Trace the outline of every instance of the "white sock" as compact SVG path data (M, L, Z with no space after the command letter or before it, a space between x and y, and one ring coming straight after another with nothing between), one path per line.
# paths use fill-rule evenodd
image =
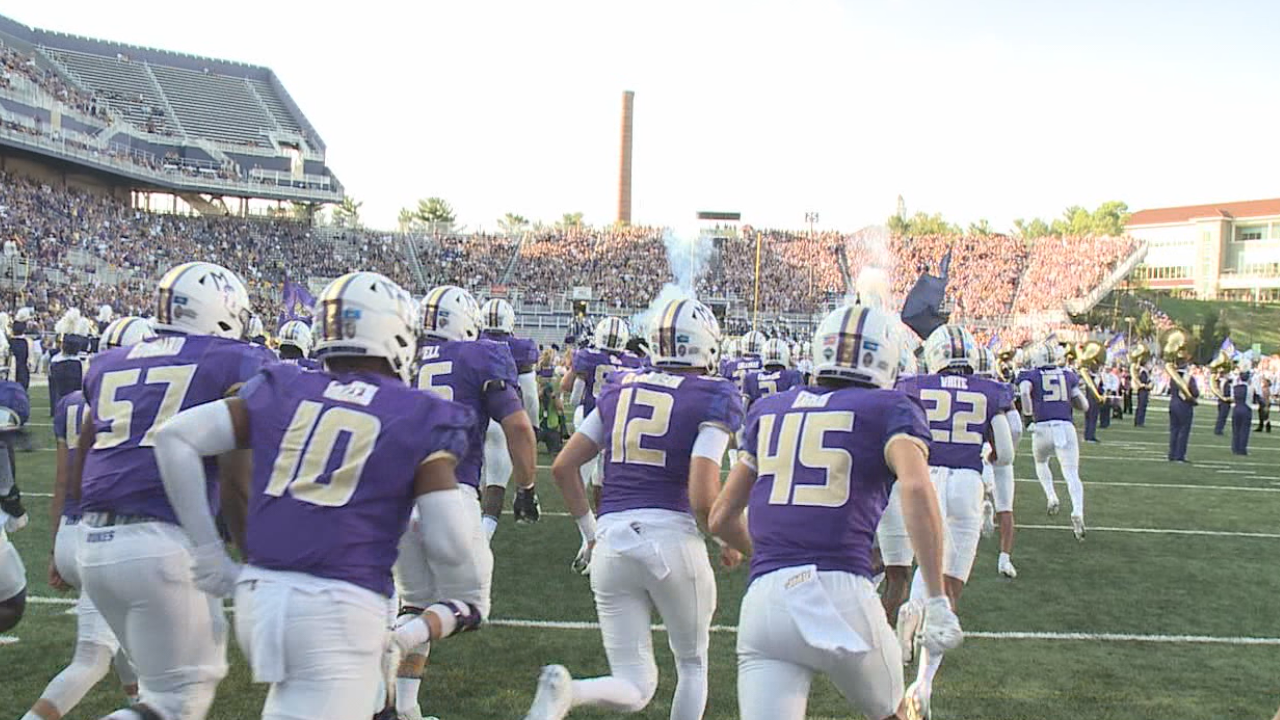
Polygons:
M1053 486L1053 481L1052 472L1048 462L1042 463L1035 463L1036 474L1048 501L1052 502L1057 500L1056 492Z
M909 597L910 600L917 600L924 601L928 596L927 587L920 570L917 566L913 576Z
M498 524L498 519L488 515L482 515L482 525L486 534L487 540L491 541L496 531Z
M728 458L730 467L736 466L739 451L736 449L728 449Z
M998 560L1001 565L1007 562L1012 562L1009 554L1005 552L1000 552Z
M418 692L422 682L420 678L396 678L396 709L398 713L411 713L419 710Z
M1067 484L1072 506L1072 516L1084 517L1084 491L1082 482L1077 467L1064 467L1063 469Z
M926 689L926 694L931 695L932 685L943 659L943 653L934 654L929 652L926 648L922 648L920 662L918 668L917 681L921 683Z
M32 712L28 712L22 716L19 720L44 720Z
M601 707L620 712L637 712L644 707L644 699L640 689L634 683L618 677L607 676L595 678L571 681L572 707L578 707L583 705Z

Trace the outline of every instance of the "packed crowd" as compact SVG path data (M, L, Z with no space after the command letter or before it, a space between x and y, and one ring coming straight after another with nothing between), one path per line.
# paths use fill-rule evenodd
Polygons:
M846 292L839 256L843 252L853 278L867 267L885 267L894 301L899 303L921 272L936 274L950 252L948 292L955 318L964 322L998 324L1011 313L1051 309L1089 292L1134 246L1128 238L1047 238L1029 242L1001 236L931 236L899 238L872 231L848 235L835 232L806 233L745 227L737 234L669 250L662 228L575 228L541 230L521 238L489 235L442 235L416 239L415 252L425 284L455 283L483 294L489 285L508 284L518 289L527 303L542 304L565 296L578 286L590 286L592 297L619 311L639 309L688 264L700 264L699 296L729 299L731 307L753 309L756 243L761 245L760 312L809 314ZM122 312L146 307L152 280L165 268L189 259L217 261L243 273L264 316L276 316L283 282L332 277L355 264L378 270L411 288L419 285L401 236L357 230L327 232L291 220L149 214L106 197L0 174L0 237L13 240L33 268L19 300L50 308L110 304ZM1018 331L1003 331L1002 342L1018 342ZM1048 327L1023 328L1023 336L1042 334Z
M104 119L108 116L105 107L101 107L93 96L80 91L64 82L57 73L45 71L29 56L9 46L0 46L0 87L12 87L14 75L23 77L53 97L87 115Z

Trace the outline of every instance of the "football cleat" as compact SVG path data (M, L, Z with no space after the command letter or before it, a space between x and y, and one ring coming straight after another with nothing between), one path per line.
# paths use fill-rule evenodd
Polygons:
M910 664L915 658L923 627L923 606L918 600L909 600L899 608L896 630L904 665Z
M931 716L930 702L931 688L926 684L918 680L910 685L905 692L904 703L908 720L928 720Z
M25 527L29 521L27 512L22 502L19 488L15 484L6 495L0 497L0 513L9 516L3 520L4 529L8 532L13 533Z
M981 534L982 537L990 537L995 531L994 517L995 513L993 503L988 499L984 499L983 504Z
M535 488L531 487L527 489L519 488L513 501L513 514L518 524L530 524L538 522L540 518L540 505Z
M535 697L528 714L525 716L525 720L560 720L566 716L570 709L572 698L571 686L572 678L568 670L563 665L549 665L542 668Z
M1083 541L1086 534L1085 524L1082 516L1076 515L1072 515L1071 518L1072 529L1075 537L1078 541Z
M1017 576L1017 571L1011 560L1003 556L998 559L998 574L1009 579L1015 579Z
M1047 510L1048 516L1054 516L1058 514L1060 510L1060 503L1059 498L1055 497L1048 500Z

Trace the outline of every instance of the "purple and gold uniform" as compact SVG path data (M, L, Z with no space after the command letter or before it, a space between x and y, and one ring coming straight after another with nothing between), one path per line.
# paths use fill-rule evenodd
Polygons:
M1029 383L1035 422L1059 421L1072 422L1072 396L1076 394L1079 384L1079 377L1072 371L1062 368L1042 368L1024 371L1017 378L1018 387L1024 382Z
M638 368L643 366L643 359L629 353L613 353L589 348L575 351L572 367L578 378L584 381L585 386L581 402L584 416L591 413L595 408L599 397L602 393L609 375L614 372L629 368Z
M67 467L71 467L77 448L77 444L83 421L86 417L87 408L82 391L76 391L63 397L59 402L55 410L53 420L53 431L56 439L67 445ZM80 508L81 500L65 495L62 516L74 520L82 515Z
M989 439L991 423L994 418L1013 408L1012 395L1007 385L981 377L955 374L932 374L915 376L899 380L897 387L911 396L919 398L926 409L931 435L930 466L982 471L982 444Z
M700 429L707 425L719 426L732 435L741 426L743 415L741 399L734 385L722 378L654 372L630 372L607 384L600 396L596 408L606 435L604 451L604 489L599 508L600 517L619 511L654 508L689 513L688 484L692 450ZM635 433L637 426L645 429Z
M773 395L753 405L748 415L740 459L756 467L757 479L749 499L749 528L754 548L751 564L751 580L784 567L815 565L819 571L841 571L871 578L871 546L894 480L885 458L886 446L897 437L907 437L927 447L930 431L920 402L901 391L860 388L832 389L808 386Z
M786 391L804 384L803 375L796 369L782 369L775 371L768 371L762 370L748 372L743 381L743 393L750 404L770 395Z
M523 374L532 372L539 359L539 352L536 343L532 340L505 333L494 333L486 331L481 333L480 339L506 344L509 348L518 373Z
M511 352L506 344L484 340L468 341L443 341L429 340L420 350L416 385L418 389L430 390L471 410L474 416L467 434L467 448L460 458L456 473L459 482L479 488L484 451L484 438L490 420L500 421L515 412L522 411L523 405L518 393L517 374Z
M348 582L388 597L393 589L391 569L415 499L414 480L418 465L440 456L463 457L474 418L467 408L404 385L399 379L375 373L311 373L285 363L265 368L240 391L251 421L250 434L254 460L246 540L248 561L258 568L299 572ZM324 527L322 534L307 530Z
M763 370L762 360L757 356L746 356L739 358L726 360L721 363L720 374L733 381L740 391L745 392L745 378L750 372Z
M169 334L126 348L113 349L96 357L85 379L84 391L97 437L85 461L81 494L84 512L113 512L119 515L145 516L176 525L177 519L164 491L153 450L155 429L180 411L220 399L254 375L260 369L276 361L269 349L235 340L211 336ZM217 507L216 471L212 458L206 465L210 482L208 490L211 506Z

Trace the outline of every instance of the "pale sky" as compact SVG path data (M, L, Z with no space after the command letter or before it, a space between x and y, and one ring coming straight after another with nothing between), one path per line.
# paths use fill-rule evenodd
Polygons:
M686 226L699 209L738 211L754 226L800 228L809 209L821 213L819 227L851 230L886 219L902 193L909 211L941 212L954 223L986 218L998 229L1010 228L1014 217L1056 216L1068 205L1122 199L1135 208L1280 196L1280 61L1275 54L1280 3L975 0L761 1L666 0L337 2L333 13L312 2L222 0L214 6L177 3L130 11L121 3L62 0L50 3L0 2L0 13L36 27L270 66L328 144L328 164L363 206L366 224L390 228L399 209L432 194L451 201L463 225L491 228L505 211L550 222L577 210L592 224L615 219L622 90L636 91L633 215L635 223Z

